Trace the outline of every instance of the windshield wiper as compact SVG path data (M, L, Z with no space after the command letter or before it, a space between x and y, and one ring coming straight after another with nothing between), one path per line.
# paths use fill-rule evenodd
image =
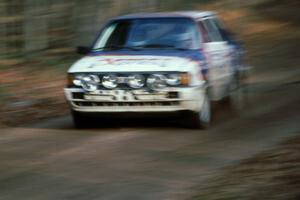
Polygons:
M185 48L175 47L174 45L158 44L145 44L147 45L142 45L132 46L132 48L139 49L154 48L159 48L168 49L183 50L188 50Z
M146 45L142 45L132 46L135 48L174 48L174 46L172 45L158 44L144 44Z
M146 44L146 45L128 46L113 45L97 48L92 49L92 51L107 50L114 50L127 49L137 51L144 49L152 49L150 48L158 49L162 48L163 49L173 49L183 51L187 50L189 49L178 47L173 46L175 45L158 44Z
M138 49L133 47L127 46L113 45L109 45L111 46L108 46L97 48L92 49L92 51L107 50L116 50L125 49L136 50L140 50Z

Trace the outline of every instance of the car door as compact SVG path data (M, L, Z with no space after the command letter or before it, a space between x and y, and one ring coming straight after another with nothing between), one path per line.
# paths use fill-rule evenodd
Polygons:
M209 18L205 18L198 22L202 33L204 42L203 46L203 50L207 60L208 68L208 74L207 74L210 86L210 94L212 100L219 100L227 95L228 87L233 75L233 72L231 64L232 62L230 56L232 50L231 47L225 39L223 38L218 26L213 17Z

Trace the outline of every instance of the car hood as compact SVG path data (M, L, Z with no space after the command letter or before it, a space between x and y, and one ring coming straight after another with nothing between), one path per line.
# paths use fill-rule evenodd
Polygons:
M144 72L157 71L161 72L168 71L188 71L193 62L193 60L189 58L185 57L169 56L147 55L93 55L84 57L73 64L69 70L69 73L99 72Z

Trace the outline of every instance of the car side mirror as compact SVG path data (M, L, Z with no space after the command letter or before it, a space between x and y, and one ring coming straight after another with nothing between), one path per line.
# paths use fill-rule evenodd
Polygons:
M80 46L79 45L76 49L76 52L79 54L85 55L89 53L90 51L90 47Z

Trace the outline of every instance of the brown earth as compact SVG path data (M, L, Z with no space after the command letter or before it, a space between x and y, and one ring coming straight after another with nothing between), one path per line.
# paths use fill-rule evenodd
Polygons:
M272 149L259 154L249 159L246 159L240 162L240 164L225 168L221 174L209 180L204 184L195 189L197 194L197 195L189 199L198 200L196 199L216 200L220 200L243 199L248 200L252 199L279 200L296 200L300 199L300 138L299 136L292 138L273 148Z
M66 70L76 58L70 57L58 57L57 54L53 55L53 53L49 55L49 51L36 56L37 58L13 62L13 59L8 60L1 60L1 66L5 66L0 71L0 88L1 92L0 97L0 116L1 114L0 124L7 126L14 126L26 123L31 123L40 120L57 116L62 116L68 114L68 107L65 101L63 90L67 80L66 75Z

